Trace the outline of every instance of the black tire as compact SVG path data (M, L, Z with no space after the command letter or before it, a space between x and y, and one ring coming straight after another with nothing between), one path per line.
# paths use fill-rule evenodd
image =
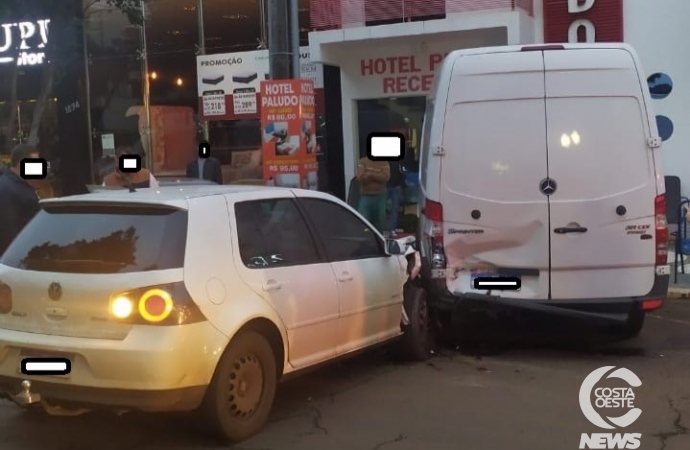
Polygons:
M247 331L236 336L226 350L219 362L201 408L206 424L214 435L231 443L243 441L259 432L265 424L269 416L275 395L277 384L277 370L275 356L269 343L262 335L252 331Z
M433 343L432 323L427 293L425 289L415 284L407 284L404 289L404 307L409 320L409 324L403 326L403 335L401 345L401 352L403 357L408 360L415 361L426 361L431 355Z
M634 310L630 313L628 318L628 322L625 326L623 333L623 339L631 339L637 337L641 332L645 322L646 313L640 308Z

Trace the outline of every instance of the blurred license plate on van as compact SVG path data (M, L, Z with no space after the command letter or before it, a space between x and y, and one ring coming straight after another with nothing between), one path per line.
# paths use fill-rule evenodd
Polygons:
M470 283L470 287L475 290L475 279L480 278L486 279L487 278L497 278L501 276L495 273L472 273Z

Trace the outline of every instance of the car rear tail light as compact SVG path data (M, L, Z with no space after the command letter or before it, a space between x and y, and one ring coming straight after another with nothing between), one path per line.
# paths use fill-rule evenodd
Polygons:
M446 266L446 259L444 249L443 224L443 209L442 204L425 199L423 214L427 220L424 232L431 258L431 266L435 269L444 269Z
M666 199L665 194L656 196L655 201L655 229L656 261L656 265L664 265L668 264L668 243L669 235L666 217Z
M111 296L109 308L110 314L114 320L125 323L153 325L180 325L198 322L206 320L202 313L191 297L183 283L175 283L166 285L146 287L126 292L116 293Z
M7 284L0 282L0 314L5 314L9 313L12 309L12 290Z
M650 311L660 309L663 305L663 300L661 299L654 299L652 300L647 300L643 301L642 306L643 310L647 312Z

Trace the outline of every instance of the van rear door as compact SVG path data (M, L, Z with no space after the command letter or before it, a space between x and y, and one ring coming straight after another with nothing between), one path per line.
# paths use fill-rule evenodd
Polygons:
M473 291L471 272L520 276L522 280L522 291L494 291L493 294L522 298L546 299L549 291L549 215L547 197L539 191L540 181L547 177L546 127L544 105L544 66L541 52L508 52L459 57L453 67L446 106L442 143L440 200L443 208L444 244L447 261L447 287L453 293Z
M548 158L549 174L558 187L549 198L551 219L551 281L553 298L604 298L646 295L653 287L655 274L654 201L657 194L653 156L647 144L649 126L640 79L632 55L624 49L574 49L544 52Z

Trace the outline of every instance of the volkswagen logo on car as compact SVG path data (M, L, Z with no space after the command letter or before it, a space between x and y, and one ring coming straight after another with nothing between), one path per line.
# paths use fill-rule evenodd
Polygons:
M62 286L57 282L53 282L49 285L48 292L49 298L54 301L59 301L62 296Z

